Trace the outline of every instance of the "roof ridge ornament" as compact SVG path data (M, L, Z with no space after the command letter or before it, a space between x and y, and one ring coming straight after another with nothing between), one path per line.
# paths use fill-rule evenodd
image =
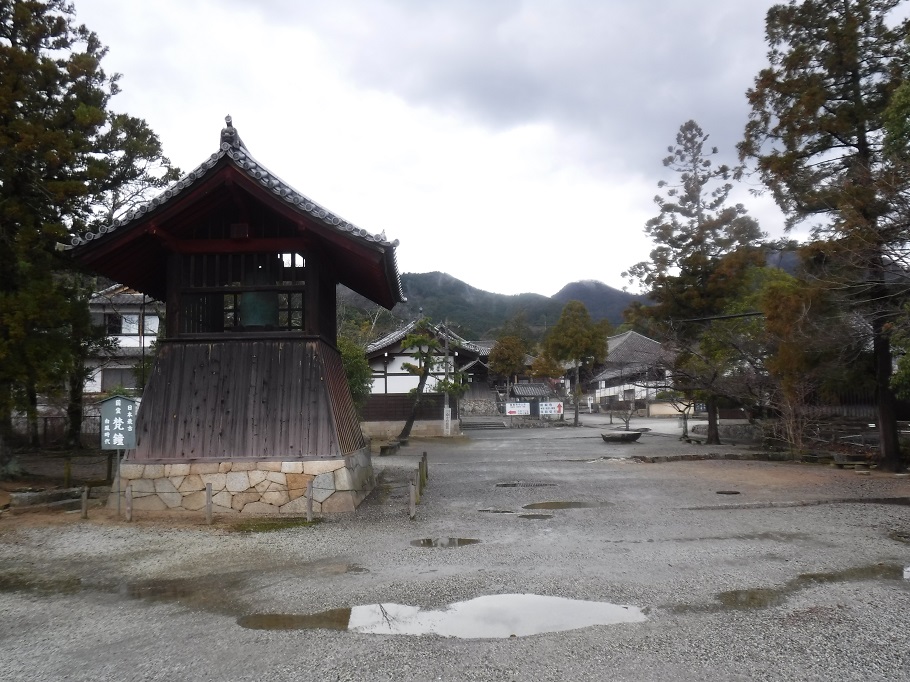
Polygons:
M222 149L226 143L230 148L241 149L248 152L246 147L239 135L238 131L233 125L231 114L224 117L225 119L226 127L222 129L220 137Z

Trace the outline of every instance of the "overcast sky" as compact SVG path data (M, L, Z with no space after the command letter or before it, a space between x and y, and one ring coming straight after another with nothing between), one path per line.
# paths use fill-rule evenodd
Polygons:
M660 163L682 123L694 118L720 149L719 162L733 163L748 111L744 93L766 62L764 17L771 0L223 0L75 0L77 19L96 32L109 51L102 67L123 74L112 108L146 119L160 137L169 158L187 173L218 149L220 131L229 113L252 156L299 191L363 229L399 240L398 261L401 272L443 271L484 290L508 294L532 292L551 296L569 281L592 279L622 288L621 272L647 257L651 247L642 227L656 212L657 181L672 178ZM737 197L770 235L780 236L783 219L769 198L753 198L743 187Z

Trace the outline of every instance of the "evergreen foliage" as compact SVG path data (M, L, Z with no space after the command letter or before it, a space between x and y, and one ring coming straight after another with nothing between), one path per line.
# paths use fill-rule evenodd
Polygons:
M406 440L410 435L429 375L436 367L442 346L440 340L428 318L423 318L416 324L414 328L401 342L401 349L410 350L415 362L402 363L402 367L410 373L418 377L418 386L412 392L414 399L411 412L397 439ZM458 392L457 382L455 376L447 381L438 382L437 388L451 395Z
M602 363L607 354L607 336L610 328L606 322L594 322L584 305L578 301L569 301L564 307L557 323L549 332L544 341L544 354L549 360L564 363L571 363L574 369L575 402L574 426L578 426L579 422L580 370L582 366L591 366Z
M752 112L739 148L741 159L754 159L761 177L792 226L810 217L817 221L813 234L819 244L815 261L817 277L842 296L842 303L865 318L875 358L881 466L895 470L901 467L894 398L890 385L892 369L890 330L899 315L907 283L894 280L891 264L905 262L910 221L895 209L905 205L910 183L910 166L893 163L886 151L886 118L893 99L906 78L910 54L905 39L910 28L908 19L890 27L888 23L900 0L792 0L788 4L772 6L767 15L766 32L770 47L769 66L760 72L748 94Z
M337 342L347 382L356 409L360 414L370 394L373 377L372 372L363 347L353 340L344 336L339 336Z
M491 349L489 357L489 367L492 372L506 378L506 394L507 400L509 395L509 387L511 380L526 369L527 345L519 336L502 336Z
M61 0L0 0L0 171L0 437L10 435L12 410L25 410L32 424L34 440L38 394L58 393L67 382L84 380L84 362L98 335L87 322L87 293L92 287L61 253L60 245L68 243L70 235L111 218L177 175L161 152L160 142L144 121L110 111L111 98L118 93L117 75L107 75L100 65L106 51L95 34L76 22L72 5ZM70 385L70 399L70 417L81 425L81 386ZM70 438L78 445L77 431L70 430Z
M681 125L676 137L676 145L668 147L669 155L663 159L663 165L675 174L674 182L660 181L657 186L665 189L665 196L655 196L659 214L646 223L645 231L655 243L650 260L633 265L625 275L648 288L655 306L632 306L627 314L630 323L652 337L664 339L670 344L674 361L671 371L675 388L686 396L704 400L708 411L708 443L720 443L715 406L723 393L722 382L736 360L727 344L711 342L709 318L720 315L742 294L749 270L765 263L760 243L765 236L741 204L728 205L734 171L725 164L715 166L711 158L719 154L716 147L706 148L708 137L694 120Z

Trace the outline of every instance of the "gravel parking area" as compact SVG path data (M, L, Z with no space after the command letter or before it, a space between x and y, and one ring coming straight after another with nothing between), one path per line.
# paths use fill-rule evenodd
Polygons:
M414 440L397 455L374 459L381 484L355 514L330 517L311 527L240 530L223 518L209 528L200 517L139 516L131 525L98 508L83 522L77 513L0 516L0 678L6 680L795 680L910 680L910 581L903 578L910 554L910 480L876 472L866 476L827 466L747 460L636 462L633 455L746 454L747 446L698 446L680 443L669 422L627 445L605 444L598 433L603 423L591 417L583 428L484 431L453 439ZM640 607L647 620L504 638L369 634L319 626L298 617L364 605L395 604L436 611L478 596L529 594ZM430 479L414 521L408 520L406 481L424 450L428 453ZM244 627L257 615L274 630ZM474 543L439 542L449 539L478 540Z

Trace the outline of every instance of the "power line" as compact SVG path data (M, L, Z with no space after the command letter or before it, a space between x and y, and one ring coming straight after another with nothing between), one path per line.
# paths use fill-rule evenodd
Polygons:
M753 311L751 312L714 316L698 318L694 318L678 320L670 320L671 323L686 322L703 322L716 320L733 319L749 317L764 316L764 313L759 311Z

